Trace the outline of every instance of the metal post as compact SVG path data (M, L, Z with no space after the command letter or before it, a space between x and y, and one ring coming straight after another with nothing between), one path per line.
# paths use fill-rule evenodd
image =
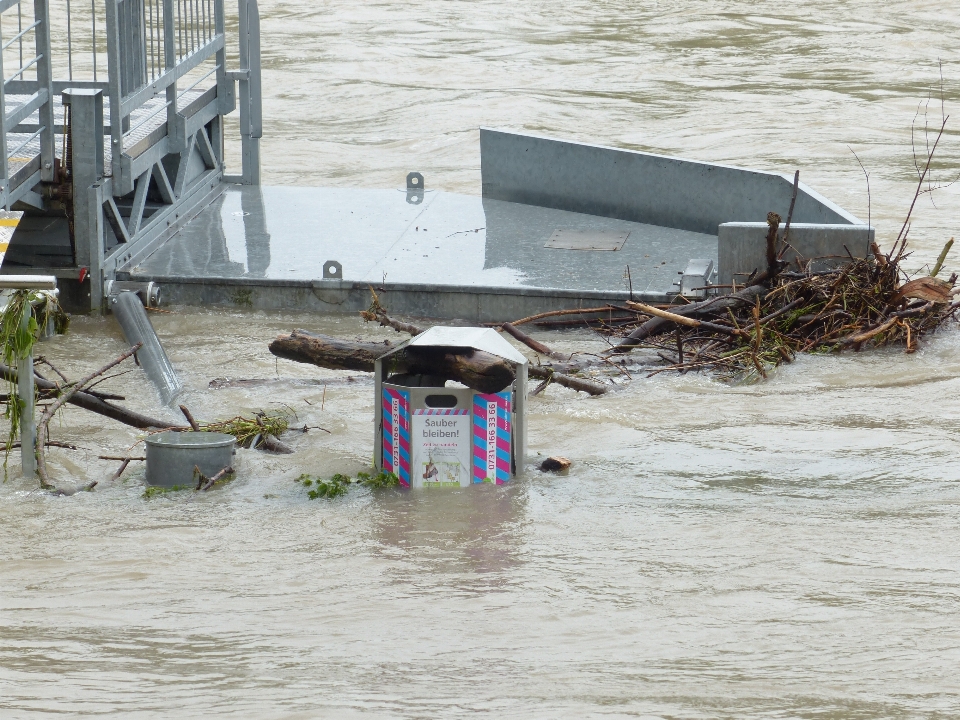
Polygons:
M17 359L18 394L23 404L19 416L21 443L21 460L24 477L33 477L36 473L36 442L35 393L33 359L32 352L28 352L26 357ZM0 275L0 289L56 290L56 278L52 276ZM20 321L20 327L23 331L28 329L32 311L32 303L26 302Z
M173 0L162 0L163 6L164 58L164 66L165 72L172 71L176 65L176 44ZM166 88L168 142L177 137L177 83L173 82ZM171 151L183 149L171 147Z
M145 27L142 0L121 0L117 1L118 44L120 67L120 86L122 98L140 89L146 84L147 78L146 46L144 40ZM130 119L128 114L124 119L124 133L129 131Z
M71 138L73 185L75 260L78 267L87 267L90 280L90 309L97 312L102 311L102 267L104 255L102 193L98 184L104 174L103 157L103 90L70 88L63 91L63 105L71 108Z
M120 46L118 9L116 0L107 0L106 5L106 23L109 97L110 109L112 173L115 183L123 186L122 167L123 135L123 118L121 113L122 99L120 60Z
M27 353L26 357L18 359L17 369L18 375L18 394L22 403L20 413L21 458L22 470L24 477L33 477L36 473L36 445L35 394L33 372L33 356L32 351ZM32 303L26 302L20 324L21 330L27 330L32 314Z
M3 122L3 132L0 132L0 206L7 210L7 194L9 177L7 153L8 148L7 143L5 122ZM0 50L0 118L6 118L5 99L5 76L3 68L3 54ZM2 40L2 33L0 33L0 40Z
M239 81L239 97L242 162L242 182L246 185L260 185L260 138L262 134L261 67L260 58L260 27L259 12L256 0L239 0L239 60L242 72L246 70L246 78Z
M35 30L35 46L36 50L38 91L47 90L47 100L39 109L39 123L42 128L40 135L41 159L41 180L47 182L53 181L55 174L54 162L55 154L52 61L48 0L34 0L35 20L39 22Z
M217 92L219 104L218 111L221 116L227 115L233 111L236 105L234 80L227 77L226 64L226 42L216 55L217 71L216 75L217 81ZM224 7L224 0L214 0L214 27L216 35L225 35ZM223 158L221 153L221 163Z

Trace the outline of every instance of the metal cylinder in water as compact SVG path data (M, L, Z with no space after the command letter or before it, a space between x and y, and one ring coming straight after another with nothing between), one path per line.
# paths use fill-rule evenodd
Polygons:
M165 487L186 486L197 482L193 471L196 466L206 477L212 477L226 467L232 466L235 452L235 437L226 434L209 432L192 432L167 431L149 436L146 440L146 479L148 484Z
M142 347L137 351L136 359L158 390L163 404L169 404L182 390L182 384L175 370L169 360L158 338L139 297L133 292L124 291L114 295L111 299L112 310L120 325L127 342L131 345L142 343Z

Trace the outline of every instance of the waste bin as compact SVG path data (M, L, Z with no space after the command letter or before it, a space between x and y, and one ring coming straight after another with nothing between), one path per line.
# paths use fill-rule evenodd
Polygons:
M404 487L423 488L466 487L475 483L506 483L522 469L526 443L525 409L527 370L527 359L493 329L436 326L400 345L376 361L375 372L376 414L375 419L375 463L378 469L395 473ZM410 346L456 353L480 351L500 357L514 368L514 380L498 392L482 392L427 375L410 375L404 372L403 354Z

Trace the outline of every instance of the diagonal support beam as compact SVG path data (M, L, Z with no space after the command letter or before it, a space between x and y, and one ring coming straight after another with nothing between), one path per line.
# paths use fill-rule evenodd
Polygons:
M196 134L196 146L207 169L214 169L218 165L214 151L206 132L206 128L200 128Z
M196 140L195 136L191 136L188 140L186 146L180 155L180 160L176 180L174 186L174 195L178 198L182 195L186 182L186 176L188 169L189 163L196 145Z
M163 202L167 204L173 204L175 200L175 195L174 190L170 182L162 162L158 162L152 166L152 176L156 183Z
M129 243L130 237L118 208L112 196L109 196L103 205L107 221L113 230L118 240L123 243Z
M136 190L127 227L128 235L131 237L135 236L140 229L150 181L151 172L148 170L139 177L136 184Z

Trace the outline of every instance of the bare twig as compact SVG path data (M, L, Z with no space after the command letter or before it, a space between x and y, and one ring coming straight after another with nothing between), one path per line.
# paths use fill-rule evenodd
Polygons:
M789 245L789 234L794 210L798 194L799 176L799 170L796 170L793 185L792 196L788 212L787 220L785 226L784 234L782 240L784 246L784 250L779 255L777 259L782 260L783 253Z
M848 149L853 153L864 174L866 179L868 199L868 227L871 227L872 217L871 218L872 208L872 202L870 186L870 177L859 157L855 151L848 145Z
M593 308L572 309L558 310L541 313L517 320L511 322L511 325L516 326L549 317L582 314L586 313L591 314L610 311L614 306L608 306Z
M195 466L194 473L198 478L198 482L196 491L200 492L209 490L220 480L225 476L234 472L232 466L227 466L223 468L210 478L208 478L200 471L198 466Z
M40 477L41 487L46 488L52 488L46 466L44 449L48 434L48 424L58 409L64 405L70 398L95 378L101 375L130 357L141 347L143 343L139 343L123 353L117 358L98 370L88 375L76 383L53 403L47 409L43 414L37 428L37 472Z
M121 476L131 461L131 458L125 458L122 462L117 471L111 476L110 481L112 482L118 480Z
M185 405L179 405L179 408L191 427L195 432L201 432L201 428L189 410Z
M35 358L35 364L43 364L47 366L66 383L70 382L68 378L55 366L43 355L40 355Z

